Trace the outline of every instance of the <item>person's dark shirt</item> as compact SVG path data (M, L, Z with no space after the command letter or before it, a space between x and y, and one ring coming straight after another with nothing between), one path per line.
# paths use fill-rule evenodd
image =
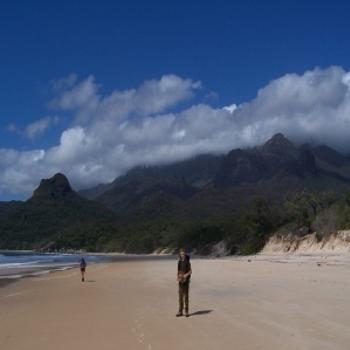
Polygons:
M190 260L188 256L186 256L185 260L183 260L179 259L178 264L178 272L183 272L184 274L188 273L191 269L191 264ZM191 277L191 275L189 275L186 280L187 281L189 281Z
M80 268L85 268L87 264L84 258L81 258L80 263Z

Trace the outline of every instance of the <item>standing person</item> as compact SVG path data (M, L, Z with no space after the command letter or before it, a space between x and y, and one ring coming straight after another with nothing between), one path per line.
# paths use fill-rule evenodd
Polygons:
M192 272L190 258L186 253L185 249L181 248L179 251L179 257L177 275L177 279L179 286L179 312L175 315L178 317L183 316L183 310L185 307L185 316L189 318L189 292L190 280Z
M82 280L83 283L85 280L85 273L87 264L84 258L85 257L81 257L80 262L80 268Z

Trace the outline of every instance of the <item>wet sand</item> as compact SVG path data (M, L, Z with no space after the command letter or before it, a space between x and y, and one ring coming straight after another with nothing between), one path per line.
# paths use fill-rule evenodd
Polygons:
M318 264L314 261L268 261L243 259L193 260L193 275L190 292L190 318L176 318L177 306L176 261L165 260L131 261L97 264L88 268L86 283L80 282L79 271L75 269L20 280L0 287L0 349L4 350L109 349L194 349L287 350L291 349L348 350L350 342L350 269L348 265Z
M8 279L0 279L0 288L4 287L12 282L14 282L14 280Z

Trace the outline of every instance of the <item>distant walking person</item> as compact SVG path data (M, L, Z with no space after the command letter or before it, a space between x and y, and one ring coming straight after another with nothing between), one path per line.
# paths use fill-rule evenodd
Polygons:
M179 286L179 310L176 316L178 317L183 316L183 309L185 309L185 316L189 318L189 292L190 280L192 272L190 258L186 253L186 252L182 247L179 251L179 257L177 275L177 279Z
M83 256L80 260L80 267L82 282L86 281L85 280L85 273L87 264Z

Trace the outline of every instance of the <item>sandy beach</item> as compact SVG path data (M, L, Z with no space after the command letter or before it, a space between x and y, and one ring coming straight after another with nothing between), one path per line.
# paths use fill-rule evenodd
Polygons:
M291 349L348 350L350 342L350 265L342 260L337 263L304 259L277 260L246 258L238 259L196 259L192 260L193 274L190 293L190 318L176 318L177 307L176 260L154 260L96 264L88 267L86 283L80 282L79 271L75 269L22 279L18 281L0 285L0 349L5 350L108 349L191 349L286 350Z

